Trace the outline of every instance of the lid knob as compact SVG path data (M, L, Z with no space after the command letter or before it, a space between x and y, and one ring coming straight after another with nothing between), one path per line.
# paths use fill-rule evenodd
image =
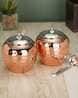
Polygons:
M50 33L54 33L54 28L52 26L50 29Z
M22 31L18 31L22 33L17 33L17 37L16 35L17 40L21 40L25 33L26 32L24 28Z
M16 40L21 40L22 38L22 34L20 33L18 33L16 37L18 39Z

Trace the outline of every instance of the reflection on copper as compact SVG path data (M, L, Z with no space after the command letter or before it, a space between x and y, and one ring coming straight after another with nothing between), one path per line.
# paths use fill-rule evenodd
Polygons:
M51 46L50 47L49 43L45 43L45 45L41 40L37 40L37 44L36 42L37 46L38 55L40 59L43 64L52 66L55 65L53 66L62 65L63 64L65 56L68 55L69 51L69 44L68 39L65 39L63 42L59 43L54 43L53 45L53 42Z
M2 49L3 57L3 59L4 61L10 71L17 73L23 73L31 69L34 63L35 63L36 57L36 48L34 45L31 49L30 48L28 52L24 51L22 51L23 55L18 55L17 52L14 51L12 56L11 54L10 56L9 51L10 49L8 45L6 44L5 43Z

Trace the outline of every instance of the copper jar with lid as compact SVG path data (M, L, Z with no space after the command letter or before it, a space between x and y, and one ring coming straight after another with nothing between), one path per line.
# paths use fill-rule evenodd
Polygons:
M2 51L4 63L6 64L8 69L13 72L18 73L23 73L27 71L33 67L31 66L35 63L36 57L36 48L35 43L30 37L23 35L25 34L19 33L18 34L10 37L5 41L2 47Z
M43 63L45 65L55 66L62 65L66 56L69 54L69 45L70 47L69 42L69 38L62 32L58 30L52 28L49 30L42 31L37 37L36 40L36 45L39 58L42 64Z

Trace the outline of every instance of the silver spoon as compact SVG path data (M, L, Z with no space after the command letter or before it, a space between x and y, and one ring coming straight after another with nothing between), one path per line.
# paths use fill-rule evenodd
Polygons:
M67 66L56 71L57 72L52 73L52 77L56 77L56 76L61 74L68 70L74 66L78 66L78 56L74 55L70 56L69 59L68 57L66 61L69 63L69 66Z

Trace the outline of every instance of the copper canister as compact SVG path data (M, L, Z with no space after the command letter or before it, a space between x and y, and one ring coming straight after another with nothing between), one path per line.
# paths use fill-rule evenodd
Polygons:
M2 47L2 51L4 63L6 64L8 69L13 72L18 73L23 73L31 69L34 63L35 63L36 57L36 48L35 43L30 37L26 36L23 34L19 33L19 34L9 37L4 43Z
M42 64L43 63L45 65L55 66L62 65L64 62L65 57L69 54L69 45L70 47L69 42L69 38L62 32L58 30L51 28L50 30L46 30L41 32L40 33L37 37L36 41L36 45L39 58Z

